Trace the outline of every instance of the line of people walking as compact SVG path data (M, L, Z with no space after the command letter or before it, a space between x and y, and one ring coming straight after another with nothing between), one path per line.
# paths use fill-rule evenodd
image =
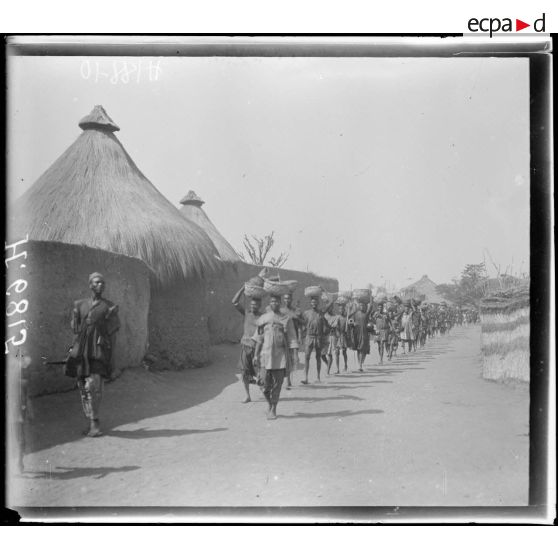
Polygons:
M380 366L396 356L400 346L403 354L413 352L425 345L428 338L447 333L459 321L460 311L443 303L439 305L428 304L417 299L403 300L395 295L388 300L387 295L372 296L369 288L332 294L317 286L307 287L303 293L309 300L309 309L303 311L293 303L293 295L298 285L296 281L280 281L278 277L270 277L265 267L257 277L253 278L240 288L231 302L244 317L244 322L239 365L245 393L244 403L251 403L250 384L259 385L268 403L268 420L277 419L277 406L284 381L288 391L293 385L293 373L303 367L304 377L300 384L308 386L310 364L313 356L316 363L317 382L321 381L323 366L327 375L339 373L348 371L348 349L355 351L359 371L363 371L364 364L374 342L377 346ZM304 352L304 363L299 363L299 352ZM269 296L269 304L262 310L263 302Z

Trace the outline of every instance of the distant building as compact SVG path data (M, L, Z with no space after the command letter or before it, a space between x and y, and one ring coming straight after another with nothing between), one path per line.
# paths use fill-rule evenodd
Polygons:
M182 205L181 212L186 218L194 223L204 230L216 247L222 261L226 261L233 262L240 261L240 257L234 249L229 243L221 234L209 218L201 206L205 203L193 190L190 190L187 195L183 197L180 203Z
M400 296L403 298L416 298L431 303L437 303L448 302L445 298L438 294L436 290L436 284L427 275L423 275L421 279L400 290Z

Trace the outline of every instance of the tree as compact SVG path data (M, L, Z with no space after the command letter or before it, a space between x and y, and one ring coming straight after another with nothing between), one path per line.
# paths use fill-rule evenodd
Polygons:
M288 259L288 253L282 252L276 257L271 257L270 252L275 243L274 231L270 232L272 233L260 238L253 235L249 239L248 235L244 235L243 243L246 254L239 252L238 253L242 260L259 266L268 265L275 268L280 268L285 264Z
M457 305L472 304L477 306L484 295L484 288L487 278L486 268L484 263L478 264L467 264L463 270L459 280L454 279L453 283L441 284L436 287L436 292L449 301Z
M477 264L467 264L461 274L460 284L464 298L471 304L478 305L484 294L484 285L488 277L484 263Z

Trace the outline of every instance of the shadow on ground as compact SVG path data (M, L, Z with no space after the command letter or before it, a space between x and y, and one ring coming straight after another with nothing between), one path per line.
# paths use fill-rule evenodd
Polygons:
M65 480L86 477L94 477L98 479L101 479L112 473L120 473L129 472L141 468L137 466L124 466L122 467L56 467L55 469L47 471L28 471L25 473L25 477L30 477L34 479Z
M142 439L166 437L172 437L189 435L224 431L228 429L224 428L217 428L205 430L195 429L155 429L151 430L143 428L133 430L112 430L106 434L108 436L129 439Z
M335 417L340 418L354 416L358 415L379 414L384 413L384 411L380 409L370 409L366 410L353 411L347 410L330 412L316 413L297 412L291 415L281 415L281 419L307 419L316 418Z
M113 430L121 425L135 423L147 418L178 412L203 403L217 396L229 385L236 382L238 351L237 346L222 345L211 347L212 364L205 368L171 372L149 372L141 368L127 370L115 381L105 385L101 411L101 427L107 436L139 438L209 433L215 430L200 431L188 430L146 431L142 429L134 431ZM26 453L35 452L81 438L86 422L82 412L79 392L74 391L33 398L34 419L26 429Z

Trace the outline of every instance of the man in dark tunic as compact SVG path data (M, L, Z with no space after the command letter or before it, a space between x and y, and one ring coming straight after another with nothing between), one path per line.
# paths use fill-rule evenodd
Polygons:
M261 315L261 299L256 297L250 298L250 305L247 312L245 306L241 301L245 287L243 286L233 297L232 303L238 311L244 316L243 335L241 341L240 367L242 375L241 380L245 389L246 397L242 402L245 403L251 402L249 387L250 383L257 383L257 374L254 366L255 346L256 344L253 338L257 330L256 322Z
M349 325L352 330L353 347L357 352L359 371L363 372L363 366L366 355L370 353L370 337L368 327L370 316L373 310L373 306L372 302L367 304L364 299L358 302L358 309L349 316Z
M96 272L89 275L89 286L93 294L90 298L82 299L74 302L72 315L71 326L75 336L66 367L66 374L76 378L84 413L89 422L89 427L83 434L92 437L102 436L99 424L99 413L104 381L111 378L112 371L113 349L116 333L120 326L117 306L102 296L105 288L105 282L103 276Z

